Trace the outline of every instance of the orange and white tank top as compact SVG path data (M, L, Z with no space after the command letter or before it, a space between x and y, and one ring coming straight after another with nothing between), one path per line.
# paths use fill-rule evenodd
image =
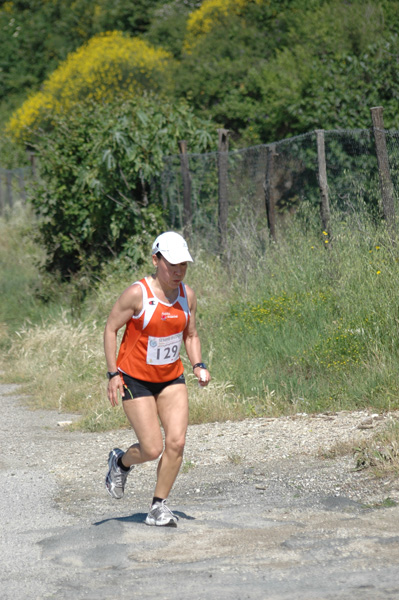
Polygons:
M149 284L145 278L135 283L141 285L143 296L143 306L139 315L131 317L127 324L120 347L117 360L117 367L124 373L142 381L159 382L170 381L178 377L183 373L184 369L180 356L180 349L183 338L183 332L189 323L190 313L185 286L181 282L176 300L171 304L163 302L156 297Z

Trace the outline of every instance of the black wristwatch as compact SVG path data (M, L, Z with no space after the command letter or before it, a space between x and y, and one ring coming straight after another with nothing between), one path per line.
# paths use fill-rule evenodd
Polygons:
M202 363L197 363L193 365L193 371L198 367L202 368L203 369L207 369L207 368L205 364L201 362Z
M119 371L111 372L108 371L107 374L107 376L109 380L118 375L120 375L120 372Z

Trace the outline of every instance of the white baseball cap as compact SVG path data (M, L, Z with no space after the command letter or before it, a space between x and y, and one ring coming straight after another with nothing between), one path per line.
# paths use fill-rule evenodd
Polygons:
M160 234L153 243L152 252L153 255L160 252L169 263L174 264L179 264L185 262L194 262L189 252L187 244L183 237L179 234L175 232L170 231Z

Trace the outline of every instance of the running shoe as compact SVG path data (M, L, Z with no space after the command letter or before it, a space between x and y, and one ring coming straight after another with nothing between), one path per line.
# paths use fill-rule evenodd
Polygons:
M154 505L152 507L146 518L145 523L148 525L162 526L177 527L178 517L167 507L165 499L161 503L157 503Z
M118 466L117 462L119 458L125 454L120 448L114 448L109 454L108 464L109 468L105 481L106 489L111 496L116 499L121 499L124 494L124 490L127 477L134 466L131 466L129 471L124 471Z

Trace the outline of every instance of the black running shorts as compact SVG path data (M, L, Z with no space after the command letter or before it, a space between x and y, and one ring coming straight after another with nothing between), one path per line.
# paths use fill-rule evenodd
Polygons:
M185 384L185 379L184 374L173 380L165 382L149 382L133 378L124 373L122 373L124 384L125 393L121 400L127 400L140 397L157 396L162 390L168 386L178 384Z

